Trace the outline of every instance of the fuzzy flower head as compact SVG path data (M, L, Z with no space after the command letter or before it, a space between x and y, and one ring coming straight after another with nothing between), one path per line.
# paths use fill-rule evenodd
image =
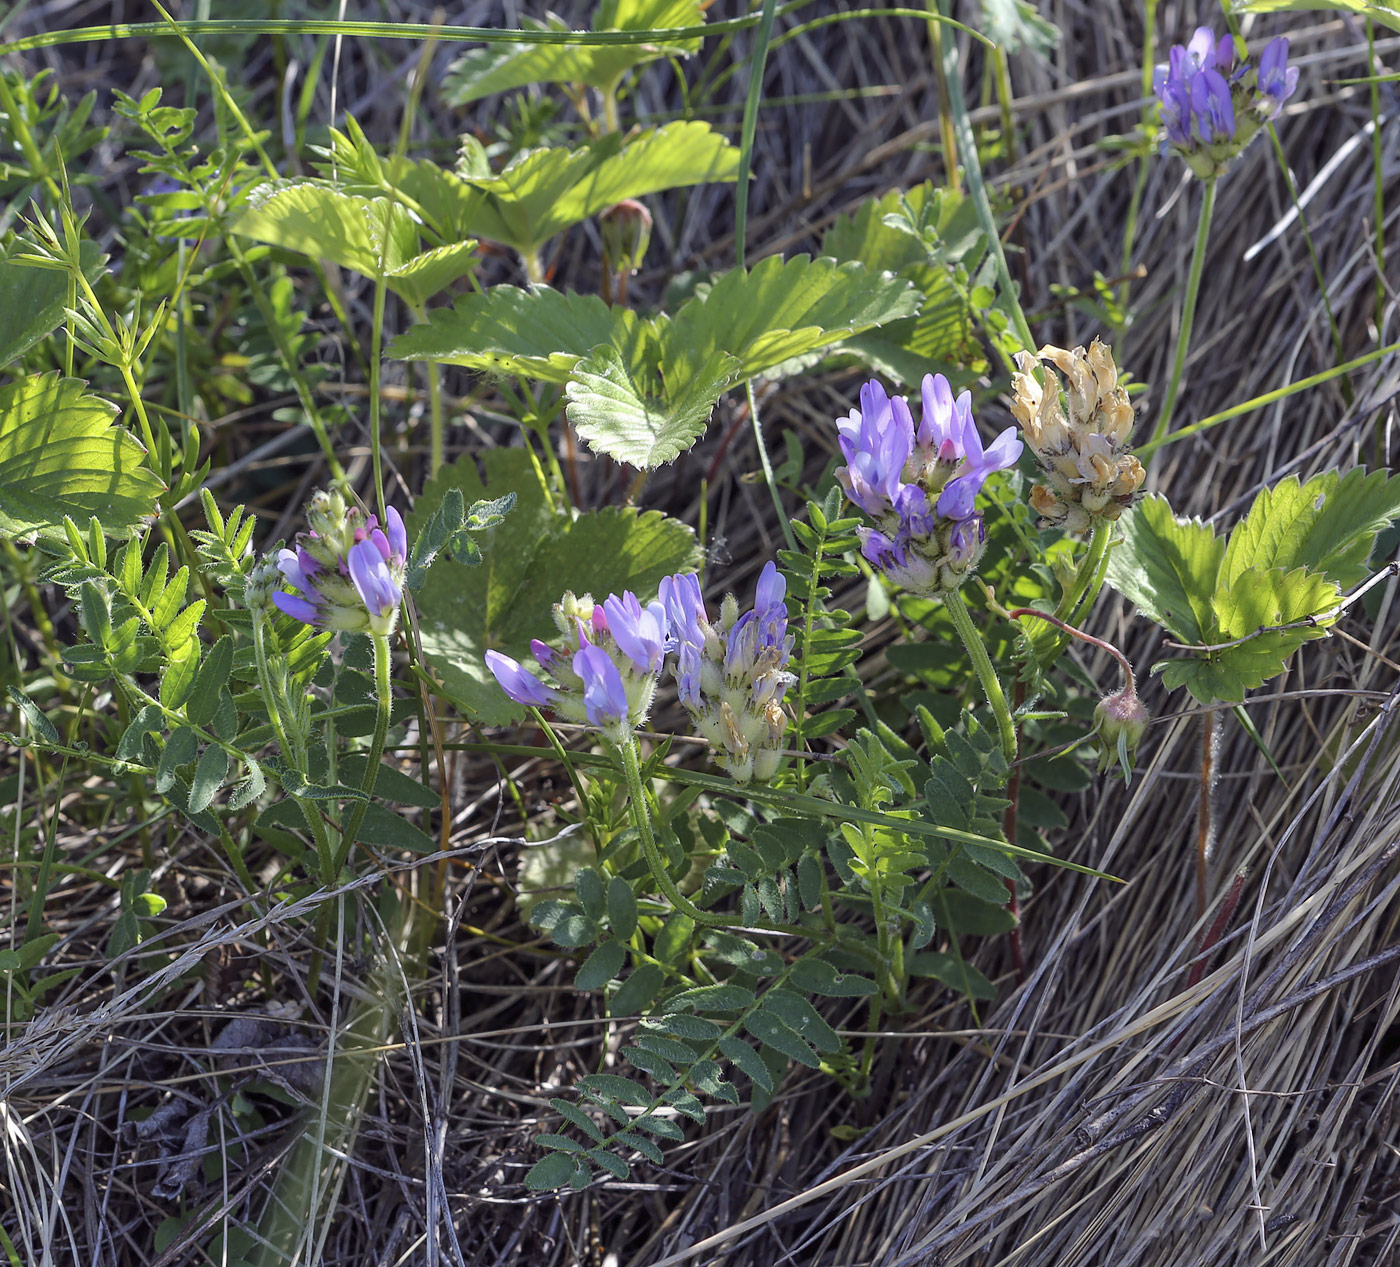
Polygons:
M1217 40L1210 28L1199 27L1188 44L1172 46L1167 63L1154 68L1154 89L1160 101L1164 128L1163 152L1170 148L1180 155L1196 175L1204 179L1219 176L1266 122L1276 118L1296 88L1299 69L1287 67L1288 40L1282 37L1272 40L1255 63L1240 57L1237 43L1229 33Z
M383 529L376 518L348 505L339 491L315 493L307 508L309 531L297 534L295 549L280 549L276 560L282 581L293 588L292 594L280 589L270 595L274 604L284 613L319 629L389 635L396 627L406 565L407 541L403 520L395 508L389 507Z
M593 725L610 741L619 743L647 717L670 637L670 618L665 604L657 600L644 606L635 594L609 595L601 604L567 591L554 610L554 620L562 636L561 648L536 640L530 646L543 675L531 672L514 659L494 650L486 651L485 662L506 694L518 703L536 707L550 707L565 720Z
M1135 415L1125 390L1118 384L1118 370L1109 347L1095 339L1087 351L1081 346L1071 351L1047 345L1039 350L1038 358L1050 362L1067 376L1062 404L1060 379L1050 370L1043 389L1032 374L1037 358L1023 352L1015 356L1020 372L1013 375L1013 412L1048 482L1034 485L1029 502L1042 518L1042 526L1058 526L1071 533L1085 532L1096 519L1115 520L1138 498L1146 473L1128 446Z
M926 375L921 386L921 420L916 428L906 400L888 397L878 382L867 383L861 394L861 408L837 423L842 451L848 463L836 473L850 500L872 517L876 526L860 529L864 556L892 581L921 595L934 596L959 587L976 565L986 536L975 501L990 474L1014 466L1024 447L1012 426L985 447L972 415L970 392L955 398L945 375Z
M677 681L679 696L700 734L709 742L715 762L741 784L770 779L777 773L786 718L781 707L786 690L797 680L787 667L794 638L788 633L784 579L770 560L760 573L752 609L740 614L737 601L731 594L721 605L718 619L712 622L706 612L697 577L692 572L664 578L659 592L672 622L671 667Z

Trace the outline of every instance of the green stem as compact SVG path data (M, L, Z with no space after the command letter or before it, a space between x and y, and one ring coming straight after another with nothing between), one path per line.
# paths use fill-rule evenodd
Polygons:
M374 299L369 370L369 419L372 465L378 515L381 523L387 518L387 507L382 468L381 409L380 388L382 332L387 292L384 280L384 260L381 255Z
M970 196L987 240L997 274L999 297L1004 303L1015 334L1025 351L1034 352L1036 346L1009 271L1002 245L1000 233L981 173L976 141L969 119L961 82L956 40L950 39L945 42L942 57L943 81L946 85L950 117ZM941 0L939 7L942 17L947 18L947 0ZM927 0L931 8L935 0Z
M1113 532L1112 523L1101 518L1095 518L1087 551L1069 586L1063 594L1054 614L1060 619L1071 622L1093 587L1093 582L1104 563Z
M799 548L790 521L790 517L782 504L781 496L775 482L773 468L764 441L757 402L753 387L753 379L748 379L745 383L746 395L753 431L763 473L788 549L796 553Z
M1156 153L1146 153L1139 158L1137 174L1126 217L1119 274L1125 279L1120 283L1118 301L1124 315L1124 322L1113 331L1116 343L1126 328L1131 282L1129 278L1141 204L1152 163L1157 159ZM1150 125L1150 112L1153 95L1153 79L1155 56L1155 20L1158 0L1146 0L1143 69L1139 94L1150 103L1144 109L1140 126L1146 132Z
M1015 725L998 677L981 637L972 621L970 614L960 591L954 590L943 595L944 604L960 637L970 656L988 702L997 720L1003 754L1008 767L1014 765L1017 757L1017 742Z
M749 183L755 134L762 92L762 84L777 8L776 0L763 0L762 9L752 55L744 113L742 121L735 210L736 263L742 268L746 262L746 247Z
M633 821L638 833L649 868L656 883L675 909L688 916L700 926L735 926L736 920L731 916L704 911L683 895L669 874L652 829L643 786L635 737L630 733L615 747L621 758ZM803 930L763 921L744 925L771 931L801 934Z
M378 701L375 728L367 754L367 763L360 789L365 799L356 801L336 852L334 874L338 875L352 849L365 816L375 785L386 742L391 710L392 692L390 677L391 653L389 639L386 634L372 633L376 692Z
M1216 179L1212 178L1206 181L1189 272L1182 316L1169 385L1150 442L1158 445L1168 432L1181 381L1193 326L1199 289L1207 248L1216 190Z
M424 367L427 376L430 413L430 476L436 477L444 462L444 415L440 367L436 361L426 361Z

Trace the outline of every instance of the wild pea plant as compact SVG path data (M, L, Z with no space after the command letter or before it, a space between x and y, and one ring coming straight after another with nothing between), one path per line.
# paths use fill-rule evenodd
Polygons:
M65 162L94 138L38 84L3 78L6 115L27 122L26 179L46 196L5 246L0 283L22 293L35 319L2 347L24 372L0 391L0 526L20 585L59 585L75 608L65 642L49 627L50 692L11 690L26 733L8 737L45 761L84 761L125 785L144 814L179 813L217 842L242 893L257 904L327 894L437 843L389 805L433 809L439 797L384 758L397 727L431 731L422 693L483 728L532 719L577 790L578 840L555 847L573 872L570 893L534 903L527 919L577 964L575 987L604 994L621 1058L549 1101L563 1122L525 1181L537 1190L623 1177L716 1103L765 1105L793 1061L866 1094L883 1029L908 1008L920 979L986 1000L995 987L960 956L964 937L1012 932L1035 863L1093 870L1046 851L1064 816L1035 786L1085 787L1089 772L1054 747L1097 731L1106 759L1129 774L1147 719L1125 660L1123 685L1095 704L1054 668L1109 582L1195 654L1158 667L1202 703L1237 703L1343 612L1382 528L1400 513L1400 487L1382 473L1330 472L1263 491L1230 535L1175 519L1130 447L1137 414L1109 347L1033 347L970 143L962 144L969 193L925 185L873 200L826 232L820 257L770 258L690 280L655 311L629 307L627 280L644 261L654 220L640 198L747 176L747 150L695 120L627 126L621 88L645 61L699 47L666 31L701 23L699 5L620 0L599 7L595 30L655 31L648 45L503 44L459 60L444 88L459 103L535 83L559 83L588 125L577 144L532 145L499 163L470 135L448 163L377 150L352 118L327 133L309 176L280 171L216 74L224 144L205 154L193 150L194 111L118 96L148 187L119 280L110 274L64 194ZM824 439L832 459L746 600L706 593L695 530L635 503L651 471L680 457L704 435L720 397L742 386L773 496L779 491L751 384L821 368L875 373ZM228 279L239 278L255 302L226 335L265 384L289 390L336 484L313 498L295 542L255 556L253 517L221 511L207 488L190 376L235 402L246 387L214 370L231 348L185 332ZM1198 34L1158 76L1166 141L1207 184L1175 363L1147 451L1170 442L1215 188L1230 160L1295 91L1283 41L1251 62L1237 43ZM326 408L293 295L293 270L311 267L367 369L373 504L360 506L342 480L344 409ZM383 356L424 366L431 476L406 517L387 496L380 377ZM522 442L447 463L443 365L494 375ZM553 438L559 430L635 472L627 505L583 509ZM57 860L50 842L36 860L29 931L6 972L26 1016L63 977L43 974L42 900ZM154 841L143 839L143 868L121 880L118 955L140 946L160 908ZM596 218L601 250L597 294L559 285L551 246ZM899 624L886 659L901 676L903 705L872 687L854 604ZM990 351L1010 370L1012 428L983 428ZM323 264L369 279L368 330L353 322ZM369 1082L356 1072L309 1168L347 1134ZM519 276L483 282L480 241L513 251ZM311 929L317 964L340 949L328 900ZM674 754L699 740L723 774L691 769ZM187 530L177 511L197 492L205 527ZM169 397L153 409L153 368L169 365ZM804 454L788 436L787 480L796 487ZM973 138L954 76L954 132ZM129 402L129 418L84 382Z

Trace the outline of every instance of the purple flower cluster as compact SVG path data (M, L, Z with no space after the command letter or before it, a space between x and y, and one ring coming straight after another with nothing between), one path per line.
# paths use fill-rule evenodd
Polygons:
M1285 101L1296 89L1299 69L1287 67L1288 39L1279 36L1268 44L1256 64L1238 57L1237 41L1228 33L1217 41L1209 27L1199 27L1187 45L1174 45L1167 64L1155 67L1154 89L1161 103L1165 135L1163 149L1174 148L1202 178L1217 176L1265 123L1277 117Z
M506 694L518 703L552 709L565 719L594 725L612 742L620 743L647 716L660 672L668 665L676 678L680 700L714 750L716 761L740 782L771 778L777 770L786 720L781 707L784 694L795 679L787 670L793 640L787 631L785 580L770 561L759 577L754 607L741 615L732 596L726 599L716 622L707 615L698 576L693 573L676 574L661 581L659 599L645 605L631 592L609 596L601 603L567 594L555 609L555 619L567 643L562 651L536 639L530 648L544 676L529 671L511 657L494 650L486 651L485 662Z
M555 618L571 649L561 652L536 639L530 648L539 666L553 682L549 684L510 657L491 649L485 653L485 662L506 694L518 703L536 707L550 707L568 720L593 724L611 738L620 739L627 730L645 720L669 643L669 621L665 605L657 600L644 606L634 593L608 596L601 604L567 594L555 610Z
M283 581L294 588L295 594L279 590L271 595L273 603L285 614L319 629L387 634L394 630L402 597L408 542L403 521L396 508L388 508L384 529L375 515L364 516L358 508L348 507L340 493L316 493L306 511L310 530L297 536L295 549L282 549L276 562Z
M786 724L781 701L795 678L787 669L794 638L788 634L784 579L770 560L764 567L757 582L754 607L741 615L733 595L724 600L717 622L708 618L697 575L690 573L664 578L659 594L671 622L673 662L679 697L698 730L711 746L716 762L739 783L770 780L777 771L781 754L781 740Z
M860 409L837 421L840 446L847 465L836 472L850 500L874 519L878 527L861 529L863 555L893 581L919 594L934 595L957 587L979 559L986 533L974 501L990 474L1013 466L1023 450L1014 426L1005 430L985 449L971 411L971 394L965 391L955 400L946 376L930 374L922 380L922 416L916 428L907 400L891 396L873 379L862 388Z

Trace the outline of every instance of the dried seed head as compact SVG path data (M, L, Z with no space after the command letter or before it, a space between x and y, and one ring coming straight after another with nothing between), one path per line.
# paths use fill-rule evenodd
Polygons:
M1049 483L1034 485L1029 500L1046 525L1056 525L1073 534L1088 530L1095 518L1114 520L1133 503L1145 480L1145 471L1128 446L1135 415L1126 391L1118 382L1118 370L1108 346L1095 339L1087 351L1082 347L1068 350L1046 345L1039 350L1038 359L1050 362L1066 376L1064 405L1061 400L1060 380L1049 370L1045 389L1032 374L1037 358L1022 352L1015 357L1020 373L1014 374L1012 410Z

